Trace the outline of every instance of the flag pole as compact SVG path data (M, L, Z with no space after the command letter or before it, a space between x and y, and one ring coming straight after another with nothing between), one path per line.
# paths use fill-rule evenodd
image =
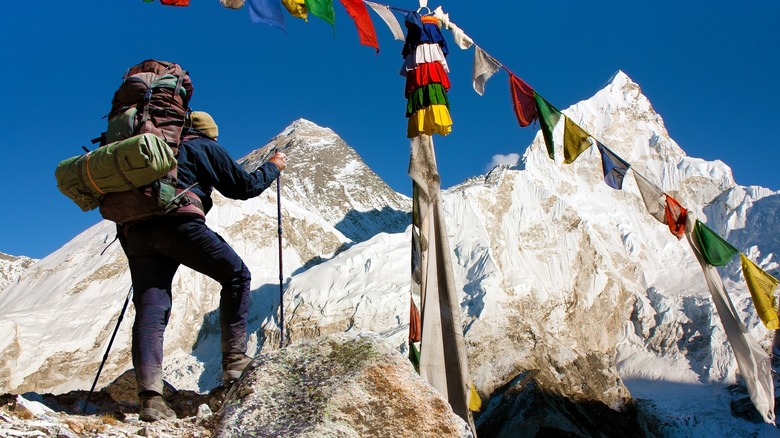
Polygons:
M284 310L283 273L282 241L282 232L281 199L281 172L277 180L277 215L279 259L279 276L280 316L280 348L284 348Z

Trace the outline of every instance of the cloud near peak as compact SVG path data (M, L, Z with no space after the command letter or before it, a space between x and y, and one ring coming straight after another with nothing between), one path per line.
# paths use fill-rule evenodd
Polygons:
M520 154L516 153L505 154L497 154L493 156L490 163L486 166L485 171L488 171L499 165L506 165L504 164L512 165L516 165L520 158Z

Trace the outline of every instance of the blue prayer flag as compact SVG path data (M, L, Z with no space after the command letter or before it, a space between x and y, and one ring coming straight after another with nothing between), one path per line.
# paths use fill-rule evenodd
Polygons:
M622 189L623 180L630 166L631 165L601 143L597 141L597 146L601 154L603 169L605 183L611 187L618 190Z
M280 0L248 0L250 18L252 22L266 24L277 27L286 32L286 26L281 4Z

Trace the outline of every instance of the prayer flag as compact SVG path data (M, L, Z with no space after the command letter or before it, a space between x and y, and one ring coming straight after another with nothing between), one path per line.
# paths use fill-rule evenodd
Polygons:
M618 190L622 189L623 180L631 164L628 163L600 142L596 141L597 147L601 153L603 170L605 183L611 187Z
M365 4L372 8L372 10L380 16L390 30L395 40L405 41L405 37L400 24L389 7L390 6L369 1L364 1Z
M475 46L474 62L473 69L473 89L480 95L484 95L486 82L503 66L498 61L482 50L479 46Z
M766 423L773 424L775 419L774 408L775 404L774 389L774 383L769 357L765 350L750 334L740 320L737 312L726 291L717 269L705 260L704 251L698 244L702 241L697 239L693 232L699 223L694 214L689 212L686 225L686 237L693 251L703 270L706 282L728 341L737 362L739 371L743 378L752 402Z
M450 30L452 34L454 42L462 49L465 50L469 48L474 44L473 40L467 35L457 26L449 20L449 15L443 12L441 6L438 6L434 11L434 16L441 20L443 27Z
M476 412L480 410L482 406L482 401L477 392L473 384L470 384L469 399L469 409L474 412Z
M224 7L234 9L239 9L244 6L245 0L220 0L220 2Z
M714 266L724 266L732 257L738 253L738 250L714 232L703 223L697 220L693 231L705 260L710 264Z
M665 197L666 202L665 205L665 216L671 233L681 240L685 233L685 223L688 210L682 206L679 202L667 194Z
M513 106L518 122L521 127L528 127L532 122L538 118L534 96L534 90L525 82L510 72L510 88Z
M760 318L766 327L771 330L776 330L780 329L780 323L773 297L773 293L779 282L776 278L761 269L743 254L740 254L742 270L757 312Z
M535 92L534 93L534 97L538 114L540 119L540 123L543 134L549 157L554 160L554 142L553 135L554 129L558 122L562 114L560 111L546 101L542 96Z
M419 370L420 376L447 399L454 413L465 419L474 430L470 407L469 371L460 310L460 289L455 282L452 257L440 191L440 179L436 164L432 138L427 135L421 135L412 139L410 160L408 172L413 181L414 209L413 233L418 232L421 245L420 260L420 285L421 336Z
M585 131L568 117L564 115L564 140L563 144L564 152L564 163L569 164L573 163L579 155L592 145L589 134Z
M421 318L419 310L413 300L409 300L411 301L410 310L410 321L409 340L410 344L415 342L419 343L421 340Z
M297 18L300 18L307 21L308 13L305 3L305 0L281 0L282 3L291 15Z
M341 0L341 2L350 16L355 22L359 35L360 43L375 48L378 54L379 50L379 47L377 38L373 24L370 18L366 7L362 0Z
M189 0L160 0L163 5L178 6L189 6Z
M281 3L277 0L248 0L249 2L248 6L250 18L252 22L265 24L277 27L286 32L286 27L284 15L282 10Z
M660 222L665 224L667 223L665 211L666 206L665 195L662 190L635 170L634 174L636 182L648 212Z
M332 0L305 0L305 5L308 11L313 15L327 22L335 27L335 12Z

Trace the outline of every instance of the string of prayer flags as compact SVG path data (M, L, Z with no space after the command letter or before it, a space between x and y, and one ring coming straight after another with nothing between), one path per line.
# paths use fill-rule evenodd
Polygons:
M718 266L723 266L734 256L738 253L738 250L714 232L703 223L697 220L694 227L693 233L701 250L703 256L709 265Z
M672 234L676 236L679 241L685 234L685 226L688 210L682 206L679 202L667 194L665 194L665 214L666 222Z
M422 134L429 135L435 134L446 135L451 132L452 120L450 116L447 94L450 84L447 74L448 70L445 57L448 52L446 42L441 32L439 19L433 16L420 16L416 11L411 11L406 14L405 23L408 30L403 49L404 62L400 74L407 78L404 93L407 98L407 108L406 115L408 119L407 138L415 138Z
M480 96L484 94L486 82L503 66L497 60L482 50L479 46L475 46L473 69L472 75L473 81L473 88Z
M309 13L327 22L335 27L335 12L332 0L305 0L305 6Z
M353 20L358 30L359 39L361 44L375 48L377 53L379 52L379 47L376 33L365 3L361 0L340 0L347 12Z
M535 93L533 89L524 81L510 72L510 86L513 108L519 124L522 127L528 127L532 122L538 118L535 99L534 100Z
M390 30L395 40L404 41L405 37L400 24L393 13L387 5L377 3L369 1L364 1L365 4L372 8L377 15L382 19Z
M741 265L746 282L758 314L761 320L768 329L772 330L776 330L780 329L780 322L773 297L773 293L778 284L778 279L767 273L760 268L743 254L740 253Z
M553 106L537 93L534 93L534 97L538 114L540 119L540 123L543 134L549 157L554 160L554 144L553 133L555 127L559 121L562 114L558 109Z
M276 0L249 0L248 6L250 18L252 22L270 25L281 29L286 32L286 25L283 11L282 10L282 3Z
M308 21L308 12L307 8L305 4L305 0L281 0L283 4L290 14L294 17L302 19L305 21Z
M601 154L603 171L605 183L616 190L621 190L624 178L631 165L600 142L596 141L597 147Z
M564 163L569 164L573 163L579 155L591 146L590 135L575 123L568 117L564 115L564 139L563 143L564 155Z

